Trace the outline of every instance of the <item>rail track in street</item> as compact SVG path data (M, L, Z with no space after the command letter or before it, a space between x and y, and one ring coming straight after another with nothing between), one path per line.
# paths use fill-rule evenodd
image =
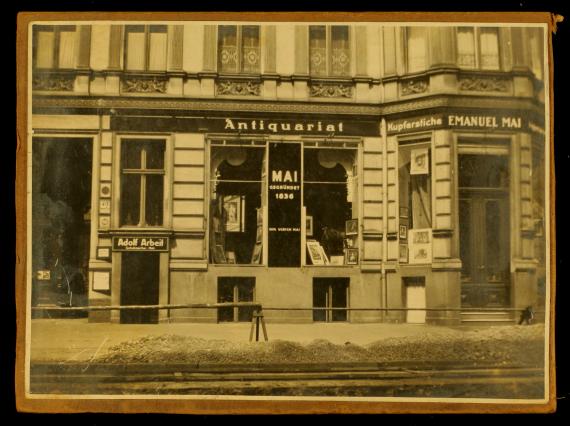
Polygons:
M150 364L110 365L79 363L71 364L40 363L31 365L30 390L32 394L90 395L217 395L280 396L348 396L375 397L514 398L541 399L544 394L544 369L532 366L511 366L498 368L494 366L444 366L439 364L415 366L400 364L385 365L376 363L325 365L227 365L223 366Z

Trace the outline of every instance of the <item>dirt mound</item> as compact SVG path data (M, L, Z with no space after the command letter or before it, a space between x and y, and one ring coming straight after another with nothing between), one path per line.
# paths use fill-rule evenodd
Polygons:
M364 362L368 361L381 362L399 361L428 362L439 361L480 363L542 365L544 354L543 325L531 326L501 326L469 331L448 333L436 333L385 339L374 342L364 347L348 342L344 344L334 344L326 340L318 339L305 344L281 340L250 343L234 343L223 340L210 340L176 335L148 336L114 345L93 361L101 363L192 363L196 364L211 363L222 364L241 363L289 363Z

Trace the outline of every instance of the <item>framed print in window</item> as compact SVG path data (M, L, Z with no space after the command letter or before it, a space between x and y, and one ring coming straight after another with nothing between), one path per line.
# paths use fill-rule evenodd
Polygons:
M399 225L399 238L404 240L407 239L408 229L409 228L405 225Z
M323 251L321 245L315 240L309 240L306 244L312 264L315 265L325 265L325 260L323 256Z
M411 152L410 175L418 175L429 174L429 161L428 148L423 148L419 149L413 149Z
M345 252L345 264L348 265L357 265L358 263L358 258L359 256L358 249L353 248L351 249L346 249Z
M223 198L223 205L225 217L225 228L227 232L243 232L244 230L245 197L238 195L228 195Z
M358 219L350 219L345 222L345 234L348 235L357 235L358 233Z
M313 217L311 216L306 216L306 236L313 236Z

